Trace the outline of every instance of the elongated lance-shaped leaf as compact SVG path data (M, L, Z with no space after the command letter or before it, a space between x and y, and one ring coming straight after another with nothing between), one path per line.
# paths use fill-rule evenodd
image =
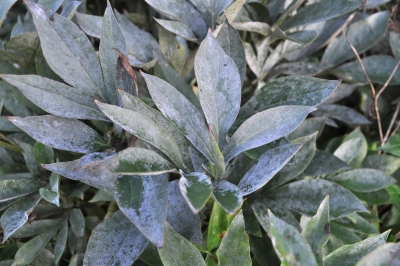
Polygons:
M64 223L63 221L61 227L59 230L57 237L56 242L54 246L54 255L56 264L58 263L66 247L68 235L68 220L64 220Z
M118 103L117 93L115 87L115 69L119 55L116 49L117 49L123 54L127 57L128 53L124 37L116 19L114 15L111 7L109 1L107 1L107 6L102 22L101 39L99 48L100 58L101 67L103 72L104 77L105 89L101 92L109 104L117 105Z
M3 23L6 18L7 14L9 10L17 1L18 0L3 0L0 7L0 27L1 27Z
M93 98L84 91L78 88L74 88L60 82L55 81L36 75L1 75L1 78L15 86L30 100L36 105L51 114L67 118L86 119L101 120L108 121L108 119L99 111L97 106L93 103Z
M182 155L182 159L187 169L181 169L185 171L191 172L193 168L189 152L187 143L185 138L172 121L167 118L163 114L147 105L138 98L120 90L119 89L119 93L121 97L124 108L137 112L141 113L145 115L151 119L170 134L171 137L173 137Z
M181 177L179 181L179 185L182 195L193 212L194 214L198 214L199 212L205 205L211 195L212 189L212 185L211 181L208 176L202 173L195 172L190 174L184 174L181 170Z
M379 190L387 187L391 184L395 183L397 181L380 170L372 169L368 169L362 168L360 169L356 169L339 174L328 178L329 180L339 184L353 191L360 192L370 192Z
M71 21L54 13L54 21L50 22L46 14L38 5L31 1L25 1L32 14L35 25L39 35L44 56L51 69L65 81L75 87L82 89L89 95L94 98L103 99L101 91L105 89L102 72L99 61L92 45L84 33Z
M183 237L181 236L166 222L164 231L165 239L165 243L164 247L157 250L164 265L169 266L182 265L207 266L201 254L196 247Z
M33 261L42 251L48 243L53 237L61 226L62 226L63 222L66 218L66 215L62 218L58 220L61 221L51 228L33 238L24 244L20 247L15 255L13 265L26 265Z
M335 0L333 1L324 1L305 6L299 10L295 15L287 19L281 26L281 30L286 30L290 28L313 23L330 19L344 14L352 11L356 9L362 5L362 2L352 1Z
M116 191L114 194L115 199L120 209L135 225L138 230L150 241L160 249L163 245L164 242L163 229L167 214L168 182L168 177L165 173L160 175L146 176L124 176L116 180Z
M200 112L180 93L176 89L166 82L156 77L142 73L147 85L153 100L162 113L172 120L185 137L191 142L193 146L201 152L215 167L219 176L223 176L225 166L221 152L210 134L205 126L205 122Z
M189 26L182 22L178 21L173 21L154 18L157 24L158 24L165 29L189 41L200 43L201 40Z
M257 91L248 102L242 106L239 113L239 117L247 116L273 107L284 105L294 105L317 106L323 102L339 85L341 81L339 80L327 80L310 77L283 77L269 82Z
M315 216L314 216L307 222L306 227L302 230L302 235L311 247L317 261L318 265L323 265L322 258L322 248L327 242L329 238L330 234L330 229L329 206L329 194L322 202Z
M240 181L238 185L244 195L250 194L264 186L280 169L285 166L296 153L300 149L301 145L297 144L289 144L287 145L283 145L265 152L258 160L256 164L246 173Z
M80 121L49 115L43 116L35 116L23 118L17 117L9 117L8 119L15 125L20 128L37 141L54 148L62 150L83 153L93 152L106 147L107 145L101 136L96 131Z
M357 261L367 254L386 243L385 242L391 230L389 230L379 235L370 237L360 242L354 244L348 245L343 246L337 249L325 257L323 261L325 266L332 266L337 265L350 266L355 265Z
M243 83L244 78L246 70L246 62L245 53L242 41L240 36L236 30L229 24L227 20L226 20L217 35L216 39L221 47L228 56L232 58L236 65L238 69L241 81Z
M207 247L209 252L213 251L214 249L219 247L225 232L227 231L229 225L227 216L225 210L216 202L214 202L210 218L207 235Z
M54 172L67 178L74 180L78 180L84 183L89 185L106 191L110 193L113 193L115 189L114 182L118 175L109 173L108 171L104 171L102 166L106 164L109 159L116 155L114 152L104 152L100 153L94 153L88 154L76 160L67 162L61 162L50 164L42 164L42 167L50 171Z
M179 147L170 133L161 127L144 114L126 109L115 106L102 103L96 101L97 104L102 112L115 123L132 134L146 141L158 149L170 158L179 168L184 169L186 168L183 162Z
M195 243L201 245L203 241L203 238L201 228L201 223L199 215L192 214L193 213L183 197L180 191L179 184L179 180L175 180L169 183L168 194L168 208L167 221L173 228L176 232L190 241Z
M311 248L307 242L296 229L292 226L286 223L282 220L278 218L269 210L270 229L271 239L275 250L278 256L281 261L282 265L302 265L317 266L317 263Z
M195 58L194 68L198 84L200 102L208 124L217 140L220 147L223 147L226 143L226 135L229 129L235 120L239 111L241 95L241 81L238 69L235 63L222 49L209 30L207 37L202 42Z
M374 266L376 265L395 266L400 264L400 258L399 254L400 250L400 243L387 243L377 248L363 257L361 260L357 262L356 266Z
M41 198L39 194L33 194L25 197L14 204L5 211L0 218L0 222L2 227L4 231L3 242L7 240L16 230L25 224L28 220L28 216L33 210L39 202Z
M229 141L223 152L225 156L225 161L229 161L239 154L247 150L261 146L284 136L294 130L306 117L311 112L316 108L305 106L279 106L256 114L251 117L242 124L233 135Z
M316 31L312 30L296 31L297 32L287 33L287 34L278 28L273 32L272 39L281 39L288 40L302 44L308 44L312 42L316 39L318 35Z
M213 197L224 210L230 214L234 214L242 204L243 199L243 195L241 190L235 185L228 181L224 180L217 180L213 182L213 191L212 193Z
M239 265L248 266L252 265L250 255L250 251L249 238L245 230L245 223L242 211L240 211L235 217L229 227L227 232L223 238L220 246L216 253L218 258L218 266L227 265Z
M234 0L219 0L211 1L195 0L191 0L191 2L201 12L204 19L208 27L214 30L216 23L216 21L219 16L233 1Z
M40 188L45 186L46 182L40 180L34 179L30 179L28 180L8 180L0 181L0 203L3 202L22 197L30 193L38 191Z
M117 211L110 217L95 227L90 237L84 259L83 265L87 266L92 265L113 265L130 266L140 255L147 246L149 242L140 232L135 226L121 211Z
M171 0L167 1L163 0L146 0L147 3L157 11L166 16L183 23L189 28L193 31L194 35L201 39L205 37L207 33L207 26L202 17L199 11L190 3L185 0Z
M153 151L147 149L132 147L134 148L128 148L119 153L109 161L109 162L105 167L113 173L129 175L132 174L155 175L176 170L172 164L165 159L160 155Z
M73 208L70 214L69 219L71 226L72 232L78 237L82 237L84 236L85 224L85 219L81 210L76 208L74 210Z
M284 206L307 216L311 216L316 213L321 201L328 195L330 195L330 215L331 219L336 219L344 217L355 212L365 212L367 211L364 205L350 191L343 187L332 182L320 179L315 179L311 180L303 180L287 184L271 192L271 196L277 199L278 202Z

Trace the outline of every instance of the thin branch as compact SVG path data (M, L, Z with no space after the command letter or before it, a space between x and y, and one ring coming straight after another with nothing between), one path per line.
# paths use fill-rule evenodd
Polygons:
M396 120L398 114L400 110L400 101L397 105L389 126L387 130L384 138L381 144L382 147L387 141L390 135L391 130ZM396 132L398 129L397 127L397 129ZM399 124L398 125L399 127Z
M391 74L388 79L385 83L383 87L381 89L377 94L376 97L379 98L380 96L387 87L395 74L397 70L400 65L400 59L395 66Z
M359 63L363 72L363 73L367 80L371 88L372 95L374 102L374 107L377 119L378 125L379 134L381 142L382 144L383 138L383 134L381 120L379 111L378 104L376 96L376 91L374 86L367 73L360 57L355 47L353 46L348 37L348 35L346 32L346 39L349 45L353 51L356 56Z

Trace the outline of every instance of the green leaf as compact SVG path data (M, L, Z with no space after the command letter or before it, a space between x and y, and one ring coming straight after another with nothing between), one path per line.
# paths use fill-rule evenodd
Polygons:
M216 0L211 2L199 0L192 0L193 5L201 12L204 19L208 27L214 30L217 20L219 16L233 1L234 0Z
M380 170L384 172L385 174L390 175L397 171L399 169L400 165L400 158L398 157L393 156L385 154L373 154L375 155L370 155L366 157L361 166L363 168L370 168Z
M349 163L352 168L356 168L360 167L366 156L368 151L368 144L366 139L359 127L358 127L347 135L344 139L343 141L346 141L352 139L360 138L361 140L361 146L353 160Z
M88 244L84 259L84 265L108 265L113 264L130 266L140 255L146 247L149 242L138 230L134 225L121 211L118 211L98 225L92 232Z
M312 180L303 180L287 184L271 192L273 197L277 199L279 203L288 208L307 216L315 214L321 201L328 195L330 195L330 213L331 219L337 219L346 216L355 212L365 212L367 211L363 204L348 190L332 182L320 179L316 179Z
M393 54L396 59L399 59L400 57L400 50L399 46L400 40L400 35L394 31L390 31L389 40L390 46Z
M393 184L385 188L388 193L390 197L390 202L394 204L400 203L400 187L397 185Z
M62 0L39 0L38 3L40 5L46 7L51 10L54 11L55 11L61 6L64 1Z
M270 31L270 27L267 23L261 22L255 21L257 22L249 21L247 22L233 22L231 23L232 27L236 29L236 30L253 32L266 36L268 35Z
M41 197L47 201L54 204L59 207L60 206L59 202L60 194L59 188L60 182L60 176L55 173L52 173L50 177L50 181L49 188L45 187L46 188L40 188L39 192L40 192Z
M157 250L163 263L166 266L186 265L201 266L206 265L204 261L202 256L195 246L183 237L178 234L168 223L165 223L164 236L165 237L164 246Z
M194 92L193 91L190 85L186 83L184 79L182 79L178 73L166 62L159 59L156 64L154 68L154 75L164 80L173 86L182 94L200 111L202 111L200 103L198 98Z
M48 170L56 173L69 179L76 180L80 181L91 186L104 190L110 193L114 193L115 188L114 181L118 176L103 170L102 166L106 164L111 157L115 156L115 152L105 152L103 153L94 153L88 154L76 160L68 162L60 162L52 164L44 164L41 166Z
M391 184L396 183L396 180L387 175L381 171L373 169L355 169L350 171L349 171L333 176L328 177L329 180L339 184L353 191L362 192L367 193L365 192L370 192L379 190L385 188Z
M285 166L294 155L298 152L302 145L294 144L290 144L288 145L283 145L265 152L258 160L256 164L246 173L240 181L238 185L244 195L248 195L261 188L280 170Z
M250 256L250 248L248 235L245 231L245 225L242 211L237 214L232 222L229 227L227 232L223 238L221 244L216 253L218 258L218 265L253 265Z
M333 104L328 104L330 105L323 105L319 106L317 111L313 112L313 115L320 116L327 116L349 124L352 125L356 124L357 125L361 125L370 124L372 123L361 114L353 109L346 106Z
M137 112L141 113L145 115L151 119L162 128L168 132L170 136L172 136L178 146L180 151L182 155L182 159L186 167L186 168L182 170L188 171L192 171L192 164L190 159L190 155L188 150L188 146L185 138L177 128L173 122L159 112L149 106L140 100L140 99L120 90L119 91L123 104L124 108Z
M56 265L57 265L63 254L66 247L68 234L68 222L66 219L62 224L57 236L56 242L54 246L54 255L55 259L54 260Z
M173 21L154 18L157 24L158 24L165 29L187 40L198 43L201 41L197 34L186 24L182 22L178 21Z
M77 12L75 15L76 18L79 26L87 35L100 39L101 35L102 23L102 17L100 16L96 16Z
M43 187L48 183L43 181L35 179L30 179L28 180L10 180L0 181L0 202L2 202L21 197L33 192L37 191L42 187Z
M201 152L208 160L212 162L217 169L224 169L224 163L222 159L222 155L218 147L214 143L211 135L205 126L205 122L200 112L180 93L173 87L166 82L153 76L144 74L142 74L147 84L148 88L153 100L162 113L172 120L185 137L191 142L193 146Z
M254 213L254 212L251 207L250 203L248 201L244 201L242 207L243 211L243 215L245 219L245 229L247 233L258 237L262 237L262 233L259 222L258 223L257 218Z
M385 84L393 70L398 60L390 56L386 55L373 55L364 58L361 60L365 68L365 70L370 79L374 83ZM368 83L358 61L357 60L342 65L336 69L332 70L332 73L347 82L354 84L368 84ZM389 83L389 85L400 85L400 69L398 69Z
M182 73L184 67L186 62L186 51L184 46L177 40L173 34L161 27L159 27L159 35L160 49L166 61L172 65L178 73Z
M268 211L270 223L271 239L275 250L279 257L281 261L282 265L307 265L311 266L313 265L317 265L317 263L312 250L310 246L297 230L292 226L286 223L282 220L277 218L271 211Z
M88 94L84 91L77 88L71 87L65 84L35 75L1 75L1 78L15 86L30 100L36 105L51 114L66 118L89 119L109 121L98 109L98 108L93 101L93 97Z
M3 23L6 18L7 14L9 10L17 1L18 0L4 0L6 1L2 1L0 8L0 27L1 27Z
M312 107L304 106L279 106L256 114L251 117L242 124L233 135L223 151L225 157L225 161L229 161L240 153L253 148L261 146L284 136L294 130L305 118L311 111L316 110Z
M322 252L322 248L327 242L329 238L330 234L330 229L329 206L329 194L321 203L316 214L307 222L306 227L302 230L302 235L310 246L315 256L318 265L323 265L322 261L323 257Z
M191 210L182 195L179 187L178 180L175 180L169 183L168 196L168 206L167 221L177 233L184 237L188 240L197 244L201 245L203 241L200 218L199 215L195 215Z
M74 233L77 237L83 237L84 235L85 224L85 220L83 215L82 210L74 208L76 209L72 209L69 219L71 226L71 228Z
M346 217L334 221L336 223L354 232L364 234L375 234L379 233L377 229L368 221L359 215L355 214L355 221L353 221Z
M214 203L211 214L208 228L207 243L207 247L209 252L213 251L214 249L219 247L226 231L228 228L228 219L224 209L216 202L214 202Z
M33 178L34 176L25 165L12 163L8 163L10 164L4 164L0 165L0 180L20 180Z
M285 105L294 105L317 106L323 102L340 84L340 80L334 80L332 81L309 77L282 77L267 83L267 84L262 87L253 95L251 99L242 106L239 113L239 117L248 116L254 113L275 107Z
M385 189L381 189L381 190L365 193L357 192L354 191L353 194L355 195L361 200L371 204L380 205L387 203L389 203L391 199L389 193Z
M201 44L195 58L194 67L199 88L199 96L201 105L208 124L219 144L222 148L226 143L226 135L229 129L235 120L240 108L241 86L240 76L236 64L224 51L212 35L210 30L207 37Z
M101 39L99 47L100 63L104 78L105 88L101 91L103 95L107 102L114 105L118 105L118 100L115 85L115 68L119 57L118 50L127 57L128 56L128 52L124 38L122 32L114 15L111 7L109 2L107 2L107 6L102 22Z
M155 175L167 172L175 171L174 166L157 153L153 151L141 148L131 147L133 148L128 148L119 153L109 161L109 162L106 166L112 173L123 174L134 174Z
M158 149L166 155L181 169L185 169L179 147L170 133L161 127L150 118L142 113L122 108L112 105L96 102L102 112L114 122L130 133L149 143Z
M26 65L27 64L28 65L32 63L34 59L36 51L38 47L39 43L39 38L37 32L33 31L29 31L21 34L17 36L11 38L9 42L6 45L6 49L10 51L12 51L18 54L19 55L23 56Z
M271 191L275 188L295 178L303 172L310 163L315 154L316 150L316 142L317 132L314 132L313 134L293 140L291 143L294 144L301 144L302 146L295 156L296 160L296 163L292 165L285 165L267 184L265 188L267 191Z
M229 6L229 7L225 9L224 14L229 22L230 23L232 23L233 22L235 18L238 14L245 3L247 1L243 0L237 0Z
M103 81L102 72L99 61L92 45L88 39L78 26L69 20L56 14L53 15L54 20L50 22L45 12L38 5L30 1L27 4L33 16L33 19L41 41L41 47L45 58L51 69L65 81L75 87L84 91L93 98L103 99L101 93L105 86Z
M25 224L28 220L28 216L33 210L39 202L41 198L38 194L33 194L21 199L6 210L1 216L0 221L2 227L4 231L3 242L4 242L19 228Z
M325 151L317 150L314 156L314 157L308 166L304 171L304 174L308 176L317 176L334 173L339 171L342 170L348 170L350 167L344 162L333 155L329 152Z
M281 26L281 30L286 30L291 28L318 22L330 19L344 14L353 11L361 6L361 2L355 1L356 2L351 1L341 0L336 0L334 1L326 1L318 2L313 4L307 5L297 11L297 13L293 16L288 18Z
M235 185L225 180L217 180L212 183L213 188L212 195L216 202L227 212L231 214L235 214L237 210L241 206L243 199L243 195L241 190Z
M201 44L195 58L194 68L196 74L199 91L199 96L201 105L208 124L220 147L223 147L226 143L226 135L229 129L235 120L240 108L241 88L241 81L238 69L235 63L224 51L213 36L210 30L207 37Z
M353 244L361 241L361 238L356 234L349 229L343 226L338 224L334 221L331 221L330 225L331 235L330 237L331 241L335 240L336 242L340 242L338 247L340 247L346 244Z
M46 231L38 235L27 242L20 247L15 255L13 265L14 266L26 265L33 261L42 251L48 243L53 237L62 225L62 221L66 218L62 218L58 224Z
M333 154L335 156L348 164L356 157L358 153L362 146L362 139L360 138L353 138L343 142L335 151Z
M364 256L377 248L385 243L388 236L390 232L390 230L376 236L370 237L360 242L350 245L346 245L336 250L328 255L324 259L324 266L338 265L339 264L345 266L355 265L356 262Z
M217 36L216 39L221 47L228 56L232 58L236 65L238 69L241 81L243 83L244 78L246 70L246 61L244 49L242 41L240 36L236 30L229 24L227 20L222 24Z
M347 42L346 35L347 35L350 42L355 48L359 54L361 54L368 50L377 43L384 33L387 27L389 19L389 11L383 11L371 15L364 19L351 24L344 32L341 36L331 41L325 51L320 64L333 65L337 65L355 57L355 54Z
M279 201L275 201L270 199L264 198L256 199L251 205L252 208L257 219L263 228L267 233L270 237L270 221L268 213L269 210L273 211L276 215L278 217L284 221L288 224L291 225L300 232L301 228L299 223L290 210L286 208L279 203Z
M358 266L394 266L400 264L400 259L399 255L400 249L400 244L398 243L386 243L372 251L367 254L358 261L355 265Z
M23 118L17 117L8 117L9 120L24 131L35 140L51 147L58 149L81 153L87 153L96 151L107 146L106 144L101 136L94 130L82 122L77 120L68 119L50 115L46 115L44 116L35 116Z
M64 6L60 14L62 16L70 20L74 17L75 13L79 6L82 2L82 1L75 0L77 1L71 0L69 3Z
M149 5L161 14L162 14L169 18L173 18L178 21L183 22L198 38L202 39L206 36L207 32L207 26L202 17L199 11L190 3L184 0L145 0Z
M42 219L40 220L36 220L29 222L31 223L26 223L15 232L12 235L13 238L20 238L31 237L42 233L46 231L59 224L61 220L54 219L48 220L50 219Z
M79 253L81 254L76 254L71 257L70 262L68 266L78 266L83 265L84 258L84 254L83 254Z
M389 153L396 156L400 156L400 134L396 134L392 136L388 139L388 140L383 146L378 148L378 150L381 150Z
M36 161L34 157L34 153L33 146L27 143L21 142L18 143L22 150L22 153L25 160L26 165L31 173L35 175L40 175L41 173L39 164Z
M54 152L52 148L45 145L39 142L36 142L34 146L33 152L34 156L35 159L38 164L44 163L45 164L49 164L54 163Z
M273 40L280 39L289 40L297 43L304 44L308 44L312 42L316 39L318 35L316 31L312 30L308 30L298 31L285 34L282 30L278 28L278 29L275 30L271 36Z
M187 203L191 209L193 213L197 214L205 205L211 195L212 189L212 185L211 181L208 176L202 173L195 172L190 174L184 174L181 170L181 177L179 180L179 184L180 190Z
M114 194L115 199L120 209L135 225L138 230L155 245L160 249L163 245L164 240L163 231L164 224L167 215L168 177L165 173L160 175L146 176L124 176L116 180L116 191Z

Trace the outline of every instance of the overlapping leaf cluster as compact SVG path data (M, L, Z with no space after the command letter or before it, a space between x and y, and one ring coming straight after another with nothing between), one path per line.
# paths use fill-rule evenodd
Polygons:
M358 62L350 62L355 56L346 39L361 53L368 51L383 36L388 24L389 11L368 14L356 11L362 4L357 1L250 1L147 0L137 6L157 12L158 41L147 31L139 13L121 15L108 3L103 16L87 15L82 1L41 0L37 3L25 0L28 13L13 26L6 46L0 49L0 112L4 105L6 116L1 116L0 179L0 202L4 265L60 265L67 254L70 265L275 265L279 261L284 265L355 265L365 265L370 252L379 247L387 254L400 248L396 245L383 246L390 232L380 233L370 222L380 218L369 212L369 206L396 202L396 184L391 176L399 167L397 158L386 155L368 155L368 142L358 127L343 138L332 139L324 150L317 149L317 140L326 125L337 127L343 122L352 125L367 125L371 122L357 111L336 103L346 98L365 80ZM373 83L384 83L391 71L382 69L377 74L372 64L395 65L394 57L375 55L363 59ZM0 18L3 22L14 1L4 1L0 6ZM307 59L328 41L320 61ZM386 1L371 1L365 8L374 8ZM89 204L83 197L89 193L94 195ZM391 46L396 48L396 35L391 35ZM342 83L327 75L333 75L349 83ZM376 159L388 164L387 168L377 164ZM92 43L99 38L98 52ZM397 84L397 72L390 83ZM344 33L332 39L341 28ZM131 21L142 22L142 29Z

